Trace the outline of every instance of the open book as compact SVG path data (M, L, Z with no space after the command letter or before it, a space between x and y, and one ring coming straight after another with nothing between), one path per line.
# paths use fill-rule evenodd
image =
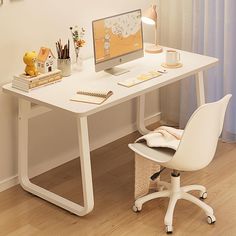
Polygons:
M90 103L97 104L101 104L113 94L113 92L111 91L102 91L84 90L79 90L81 91L77 91L76 95L75 95L69 100L80 102Z

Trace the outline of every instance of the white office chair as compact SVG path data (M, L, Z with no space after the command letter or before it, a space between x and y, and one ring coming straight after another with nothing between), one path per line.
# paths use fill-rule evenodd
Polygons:
M161 181L164 190L146 195L136 200L133 209L136 212L141 211L143 203L156 198L165 197L169 197L170 199L164 221L167 233L172 233L173 229L172 223L174 210L177 200L184 199L192 202L202 208L207 216L208 223L211 224L216 221L212 208L202 201L188 193L187 192L194 190L200 191L200 198L205 199L207 196L206 187L199 185L192 185L180 187L180 171L192 171L199 170L207 166L213 158L216 150L218 139L222 131L225 113L229 101L232 95L230 94L216 102L205 104L199 107L192 115L187 124L182 137L180 143L176 152L169 151L165 151L165 149L158 148L149 148L145 143L137 143L129 144L129 147L137 154L145 158L156 162L162 166L173 170L171 174L171 183L164 183Z

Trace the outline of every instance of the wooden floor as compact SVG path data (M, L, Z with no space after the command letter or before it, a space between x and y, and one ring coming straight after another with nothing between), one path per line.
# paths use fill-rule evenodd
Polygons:
M34 235L96 236L157 236L166 235L163 221L168 202L168 199L159 199L146 203L141 213L134 213L131 209L133 202L134 170L134 166L133 153L128 149L127 144L135 139L139 134L134 133L92 152L92 164L94 184L95 200L95 207L93 212L84 217L78 217L38 198L24 191L18 185L4 192L0 193L0 235L15 235L19 236ZM215 225L207 225L206 218L204 212L196 206L184 200L180 200L177 204L174 215L174 231L173 235L189 236L193 236L197 235L206 236L210 235L214 236L223 235L232 236L236 235L236 144L228 144L220 142L213 162L206 168L200 171L189 173L182 173L182 185L198 183L206 186L208 190L208 197L205 201L214 208L217 221ZM80 175L79 160L75 160L35 178L33 181L44 187L69 198L75 201L81 202L82 197L80 191L81 186ZM162 175L162 179L169 180L169 171L165 171Z

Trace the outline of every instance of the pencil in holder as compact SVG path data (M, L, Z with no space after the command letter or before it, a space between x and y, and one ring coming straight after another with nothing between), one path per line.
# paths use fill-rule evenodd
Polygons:
M71 59L69 58L65 58L67 59L57 59L57 67L60 71L61 70L62 77L66 77L71 75Z

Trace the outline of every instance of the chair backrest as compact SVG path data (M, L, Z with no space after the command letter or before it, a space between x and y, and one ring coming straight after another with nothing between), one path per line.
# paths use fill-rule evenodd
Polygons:
M167 164L173 169L187 171L191 171L201 169L209 164L213 158L216 150L218 139L222 131L226 109L229 101L232 95L230 93L217 102L205 104L199 107L193 114L189 120L184 131L181 141L177 150L171 161Z

